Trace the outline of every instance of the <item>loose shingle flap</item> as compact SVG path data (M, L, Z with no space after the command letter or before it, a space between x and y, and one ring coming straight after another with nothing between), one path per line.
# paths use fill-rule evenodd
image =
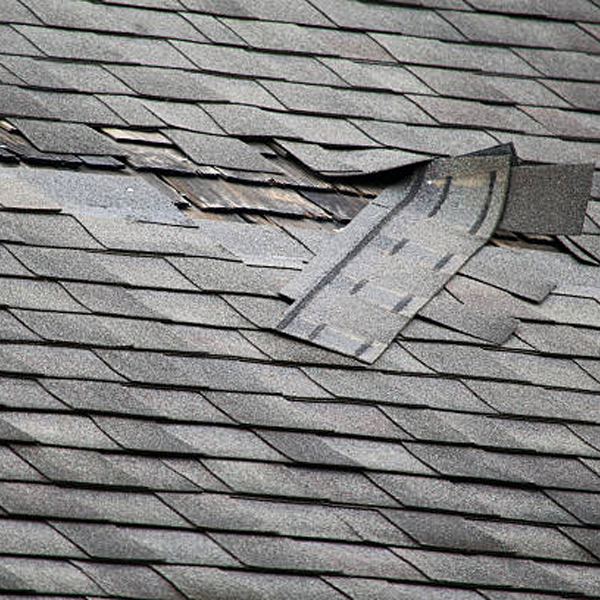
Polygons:
M580 232L591 187L592 168L587 165L530 167L517 166L511 146L500 146L475 155L436 160L414 169L412 175L387 188L340 233L333 238L302 272L282 289L281 295L294 300L278 325L280 331L370 363L374 362L417 313L432 300L453 276L489 239L500 222L505 229L543 233ZM490 323L489 331L501 331L509 337L515 327L506 323ZM502 343L496 336L489 342Z
M519 166L511 168L510 186L504 214L500 223L501 228L517 232L541 234L556 234L573 235L581 233L591 189L594 169L594 164L574 165Z
M503 210L509 182L511 155L505 154L496 156L477 156L437 160L415 169L411 177L389 187L372 203L364 209L344 231L335 237L298 277L282 290L283 295L295 300L278 325L280 331L370 363L377 359L401 330L443 287L460 268L492 236Z

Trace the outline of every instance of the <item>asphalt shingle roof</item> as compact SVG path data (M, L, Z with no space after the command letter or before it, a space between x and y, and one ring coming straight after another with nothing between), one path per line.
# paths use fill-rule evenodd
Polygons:
M543 600L600 597L600 178L593 168L600 165L600 5L597 0L417 0L390 2L347 0L94 0L3 0L0 17L0 592L8 597L220 600L346 599ZM365 361L345 337L319 339L320 331L283 333L278 326L325 272L346 269L315 304L345 331L381 334L381 347ZM401 318L389 311L389 290L408 290L420 305ZM420 202L402 204L420 173L424 176ZM472 164L486 164L485 178L467 171ZM480 231L482 208L495 213ZM386 236L372 234L383 216ZM503 191L495 197L490 175Z

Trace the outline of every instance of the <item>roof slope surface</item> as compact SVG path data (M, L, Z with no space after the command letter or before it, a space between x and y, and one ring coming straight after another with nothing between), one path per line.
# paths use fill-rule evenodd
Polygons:
M398 3L165 0L74 1L4 0L0 20L0 114L5 120L0 159L20 163L0 170L0 591L18 596L214 600L352 599L533 600L600 596L600 269L600 211L592 199L580 234L557 239L505 235L477 251L371 365L277 332L289 303L280 294L335 237L330 224L348 220L383 184L380 176L367 181L325 180L314 174L375 172L437 155L471 152L510 139L525 160L564 163L598 161L598 64L600 9L594 2L420 0ZM174 205L181 201L172 188L202 191L202 216L227 209L229 221L190 219ZM161 180L95 171L124 165L138 169L186 176ZM354 304L353 322L371 319L367 304ZM217 203L225 188L239 204Z

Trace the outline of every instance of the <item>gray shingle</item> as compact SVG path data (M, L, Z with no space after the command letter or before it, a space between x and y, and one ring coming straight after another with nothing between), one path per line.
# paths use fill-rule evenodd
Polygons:
M316 600L342 600L342 596L319 578L286 574L269 574L248 572L228 571L210 568L175 566L158 566L158 571L170 581L188 597L221 596L225 599L244 598L251 600L267 599L272 600L283 600L289 596L304 597Z
M600 490L600 480L597 475L585 467L577 459L519 455L509 455L484 451L478 449L416 444L407 442L410 451L426 463L443 474L452 476L520 483L533 483L537 485L591 491Z
M487 148L494 144L494 139L485 132L466 129L416 126L397 123L368 120L360 120L354 119L352 122L374 139L387 146L406 149L436 155L459 155Z
M532 19L520 19L503 16L495 16L462 12L448 12L445 16L469 39L473 41L493 44L537 47L588 52L598 52L598 41L572 24L552 22L543 22Z
M244 41L215 17L205 14L190 12L184 16L196 29L200 31L205 38L217 44L245 45ZM214 9L212 3L207 9Z
M518 321L507 314L498 314L494 312L469 307L465 307L450 295L442 292L432 299L420 312L421 318L429 319L453 329L495 344L501 344L509 340L517 327Z
M26 25L17 25L17 30L46 54L55 58L124 63L175 68L193 68L192 64L165 41L138 37L116 35L106 36L91 32L41 27Z
M552 490L547 492L550 497L584 523L590 525L598 525L600 522L600 516L597 510L598 494L576 492L574 491L556 491Z
M475 591L427 586L420 586L416 584L403 584L371 579L353 577L349 578L327 576L323 578L355 600L368 600L375 597L381 600L410 600L416 596L424 595L432 600L480 600L481 596Z
M177 527L188 527L187 522L152 495L125 492L73 489L49 485L35 485L27 483L15 483L1 482L0 487L0 504L10 515L39 516L73 519L112 521L116 523L129 523Z
M400 33L407 36L426 37L453 40L463 40L462 36L444 19L434 11L426 11L398 6L389 6L369 5L365 7L341 0L316 0L315 5L338 25L344 28Z
M58 123L46 121L40 121L17 119L12 119L14 123L18 128L36 148L43 152L72 153L78 153L92 155L121 155L125 153L109 139L103 136L85 124L75 123Z
M368 372L352 371L345 371L343 379L340 375L340 371L332 369L306 368L304 370L313 380L339 398L370 400L387 403L416 405L481 412L489 412L486 406L467 388L458 382L445 379L385 374L377 375Z
M569 21L574 20L589 20L593 21L600 18L600 11L594 4L585 0L575 0L567 5L557 4L549 0L528 0L524 2L517 0L471 0L471 4L479 10L484 11L496 12L537 16Z
M76 547L47 524L33 521L19 521L2 519L0 527L0 542L6 554L24 555L33 554L45 556L71 558L84 558L83 553Z
M204 491L212 491L221 492L230 491L230 488L221 480L216 477L199 461L195 459L178 459L173 458L169 459L163 459L162 462L170 468L174 472L179 474Z
M513 106L494 106L478 102L427 96L409 96L413 101L441 123L446 125L478 127L537 134L542 135L549 133L547 129Z
M51 524L66 537L80 547L93 558L104 559L138 561L148 561L155 560L160 557L147 547L138 543L128 534L128 530L109 524L98 524L67 521L55 521Z
M524 60L507 49L494 47L457 44L422 38L385 34L372 34L373 38L382 45L396 58L404 64L409 63L428 65L437 67L441 66L472 70L480 70L484 72L510 74L525 76L535 76L539 73Z
M193 104L147 100L143 103L148 109L167 124L173 127L211 134L220 134L224 131L198 106Z
M565 79L574 79L588 81L600 81L600 77L598 67L600 62L597 56L593 54L587 54L576 52L560 52L548 50L526 49L519 49L515 52L542 73L552 78Z
M214 534L215 539L247 565L258 567L276 567L286 569L293 568L301 572L342 573L348 575L359 575L375 577L406 578L419 581L423 577L406 562L393 555L386 549L370 547L295 540L284 538L267 538L256 536L242 536L231 534Z
M15 447L19 454L52 482L59 484L67 483L94 486L113 486L133 489L141 487L140 482L119 469L111 463L110 458L106 459L99 453L85 450L76 450L61 448L48 448L32 446Z
M88 94L74 93L63 91L46 91L43 90L34 92L36 97L43 105L51 107L52 115L62 121L81 123L92 125L118 126L126 124L114 112L107 108L105 104L93 96ZM46 117L49 115L40 115Z
M278 173L279 169L276 165L265 158L255 149L236 139L222 136L216 136L181 130L169 130L167 134L171 140L180 146L186 155L198 164L225 167L244 170L274 173Z
M293 468L280 464L274 464L239 461L205 460L204 464L235 491L255 495L266 495L280 497L328 500L334 502L366 505L371 506L396 506L397 502L388 494L374 484L361 473L337 470Z
M116 95L98 95L97 97L109 107L126 122L133 127L161 127L164 123L148 109L142 100L134 96ZM125 79L117 73L115 73L121 79Z
M16 177L15 185L32 186L68 212L78 214L86 214L109 218L119 216L132 219L171 224L191 225L190 221L174 204L176 197L175 192L163 185L155 185L142 178L127 175L39 169L19 169L12 172ZM38 234L31 232L27 234L25 239L30 243L52 246L70 246L88 248L100 248L99 244L85 231L79 223L70 217L57 216L53 218L60 231L44 234L46 227L39 227L42 231ZM18 233L35 224L40 224L41 215L7 217L7 223L16 223ZM65 234L66 240L59 242L61 232ZM57 240L44 243L46 239Z
M87 5L71 0L60 2L45 2L38 0L25 0L25 4L46 24L69 29L78 29L135 34L142 33L149 36L156 37L191 39L202 39L198 32L180 16L171 12L127 8L116 6L105 6Z
M530 422L495 418L488 416L395 407L384 407L385 412L401 427L420 440L474 444L478 446L520 450L527 450L545 453L591 456L595 454L594 449L580 439L562 424L552 423Z
M95 249L101 248L97 241L71 216L63 215L44 215L32 213L11 213L3 211L0 217L0 236L7 241L24 242L29 244L53 247L71 247ZM16 181L12 180L13 186Z
M103 253L91 253L79 250L48 248L37 248L17 246L11 248L18 259L38 275L46 278L108 283L120 283L143 287L161 288L177 290L194 291L198 289L162 258L154 258Z
M549 167L516 167L511 170L510 192L500 226L509 230L543 234L566 233L581 233L592 181L593 165L556 166ZM552 210L547 209L552 205Z
M394 65L376 64L344 59L332 58L321 58L320 61L340 76L346 82L354 87L381 90L385 90L402 93L430 93L430 88L417 78L407 69Z
M13 23L38 23L39 19L17 0L7 0L4 7L3 6L2 22Z
M217 566L239 566L238 562L221 548L206 535L198 531L191 532L187 531L170 531L162 529L120 528L120 532L137 544L148 549L167 563L194 565Z
M434 509L474 515L482 515L554 524L561 523L566 524L576 522L574 517L540 491L520 489L514 487L456 482L439 479L378 473L369 475L371 479L394 497L406 507L424 509Z
M40 339L40 337L26 327L10 313L7 311L0 310L0 339L8 341L36 341Z
M558 95L549 90L557 91L554 81L546 79L542 80L509 77L491 76L484 76L483 78L486 83L496 89L519 105L548 106L566 108L568 104L559 96L564 95L558 92Z
M29 557L3 557L0 561L0 568L3 574L8 572L12 576L17 578L19 584L12 589L29 592L33 591L50 594L79 594L83 595L104 593L103 591L95 582L66 560L37 559Z
M17 56L4 56L0 58L0 62L21 79L31 86L52 89L56 91L65 90L83 92L113 94L126 94L132 91L107 71L98 65L83 64L71 62L67 63L37 59L29 57ZM52 96L45 94L42 98L56 98L56 95ZM70 116L65 112L65 116Z
M248 264L268 266L272 266L272 262L280 260L285 263L289 262L293 264L293 268L301 267L303 262L307 262L314 256L311 252L294 238L278 228L240 223L203 220L198 222L198 232L201 236L205 236L224 247L233 254Z
M590 111L597 111L600 107L600 102L598 99L598 93L600 90L600 86L596 83L561 81L548 80L544 83L558 94L567 100L573 107Z
M65 410L65 405L57 399L51 395L35 381L23 379L16 379L0 378L0 404L4 407L8 407L24 409L30 409Z
M97 427L91 419L82 416L47 413L19 412L12 412L4 415L3 420L32 438L39 443L44 444L81 448L116 449L117 445Z
M212 90L205 82L205 77L200 74L162 68L145 68L125 66L114 66L107 69L114 75L125 82L128 86L139 94L160 99L171 99L195 101L204 100L215 100L224 99L221 95ZM125 117L131 125L136 124ZM140 123L139 119L135 119Z
M3 445L0 449L0 456L2 461L0 464L0 477L5 481L12 481L31 482L42 481L45 479L40 472L35 469L28 463L17 455L13 450ZM3 506L1 499L0 506Z
M243 424L318 430L333 430L333 425L326 419L320 418L318 414L313 413L312 406L288 401L283 396L259 394L244 394L221 392L207 392L203 394L224 413L236 421Z
M475 72L469 72L454 70L423 67L410 67L409 70L422 80L431 88L443 96L499 103L511 103L511 99L499 90L488 83L486 79Z
M139 253L162 254L179 254L217 258L232 258L231 254L222 247L203 236L199 235L195 228L164 228L157 223L137 222L98 217L87 215L78 215L78 221L84 225L87 230L106 247L112 250L135 251Z
M247 17L269 21L280 21L314 25L331 25L328 20L306 0L301 0L293 5L284 6L275 0L260 0L256 1L240 0L236 2L225 2L216 6L209 0L183 0L183 4L189 9L200 12L226 16Z
M268 502L257 500L237 498L219 494L206 494L199 498L192 495L171 494L161 496L169 504L184 515L198 527L225 531L275 533L297 537L306 537L320 539L334 539L342 541L359 541L359 537L341 518L342 511L323 506L303 504Z
M148 452L173 453L189 453L193 451L191 446L170 433L168 428L162 424L150 421L133 421L122 418L97 416L93 421L114 440L125 449Z
M34 346L11 344L4 344L0 352L6 371L53 377L71 377L112 380L113 381L122 379L109 368L89 350L83 349L42 346Z
M118 596L135 596L150 600L179 600L184 597L169 583L153 570L146 566L116 565L76 561L75 563L80 570L102 586L105 591L111 595Z
M297 25L231 19L224 19L223 22L252 47L271 50L332 56L378 61L391 62L391 56L365 34L337 30L301 27Z
M385 120L419 124L434 124L433 120L417 106L399 95L386 92L349 90L342 88L331 88L278 81L264 81L263 85L288 108L296 111L315 114L349 117L366 117Z
M0 39L2 43L2 47L4 51L12 54L38 56L42 54L38 48L21 35L13 28L8 25L0 25Z
M221 261L201 258L173 257L168 261L180 271L200 289L204 291L227 292L265 295L269 296L276 295L282 283L279 279L280 271L271 269L252 268L241 262Z
M282 455L264 442L254 433L246 430L213 426L171 425L168 431L191 447L193 451L205 456L244 459L265 460L272 460L277 461L284 460Z
M543 567L532 561L482 555L473 556L405 549L399 549L394 552L414 564L430 578L440 581L474 585L497 585L501 582L515 588L551 589L553 590L570 591L574 589L564 578L554 577Z

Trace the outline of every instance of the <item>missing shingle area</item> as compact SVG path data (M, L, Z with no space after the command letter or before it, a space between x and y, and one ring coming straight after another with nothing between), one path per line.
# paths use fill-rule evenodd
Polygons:
M302 272L282 289L281 294L293 301L278 325L279 331L369 363L376 361L398 335L490 239L499 226L509 231L554 234L581 232L592 183L593 165L573 165L521 167L510 145L474 155L436 160L414 168L412 173L387 188L315 257ZM505 342L494 335L491 343ZM503 326L503 335L512 331Z

